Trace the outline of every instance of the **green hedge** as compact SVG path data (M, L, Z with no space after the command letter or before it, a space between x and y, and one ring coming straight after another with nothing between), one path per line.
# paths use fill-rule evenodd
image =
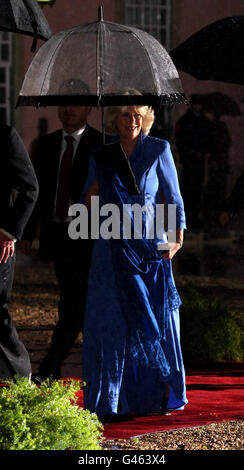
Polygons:
M45 382L39 387L32 383L26 378L16 378L16 382L9 382L8 385L0 388L0 450L97 450L101 449L100 442L102 439L102 426L96 415L79 407L76 403L77 398L76 393L80 388L80 383L73 381L65 385L61 382L57 381L52 384Z
M210 361L221 361L226 360L241 361L244 359L243 334L241 326L228 309L218 301L210 301L195 288L192 285L181 294L183 304L180 311L181 315L181 342L183 355L185 362Z

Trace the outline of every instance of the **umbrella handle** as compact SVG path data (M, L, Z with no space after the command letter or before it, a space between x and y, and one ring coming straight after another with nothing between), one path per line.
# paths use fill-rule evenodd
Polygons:
M103 13L102 6L99 6L98 9L98 21L103 21Z

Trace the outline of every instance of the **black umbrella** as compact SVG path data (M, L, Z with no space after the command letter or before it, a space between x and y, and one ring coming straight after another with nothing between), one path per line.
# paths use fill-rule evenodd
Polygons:
M47 40L52 36L52 32L46 19L41 9L36 0L1 0L0 15L0 30L4 31L13 32L29 35L34 37L33 45L31 51L35 51L37 39Z
M225 115L230 116L240 116L241 112L240 108L237 102L231 97L225 94L218 92L214 92L204 95L202 95L202 99L203 109L205 112L210 113L216 116L221 116Z
M244 85L244 16L232 16L220 20L210 24L198 31L183 42L169 53L175 65L178 69L190 74L199 79L206 80L220 81Z
M110 22L103 21L101 7L98 21L60 32L54 35L42 46L34 57L26 74L19 96L17 106L26 105L41 106L67 104L79 104L93 106L101 106L127 104L145 104L152 105L181 103L185 100L178 73L169 55L160 43L149 34L139 29Z

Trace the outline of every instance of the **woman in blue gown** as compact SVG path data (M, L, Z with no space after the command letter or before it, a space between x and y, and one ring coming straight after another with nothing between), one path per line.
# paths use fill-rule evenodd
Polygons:
M165 413L169 410L182 409L187 402L185 387L185 375L180 343L179 308L181 302L173 279L171 260L182 244L185 225L185 215L175 167L169 144L164 140L147 136L154 119L153 111L147 107L130 107L114 107L107 110L106 117L107 130L118 134L114 143L108 144L94 154L100 207L111 207L105 204L115 204L118 209L117 215L119 227L119 235L110 238L102 236L95 240L90 274L83 344L83 379L86 383L84 390L84 406L101 417L118 418L155 413ZM146 229L149 221L155 218L155 211L149 210L149 219L143 213L139 236L135 235L139 229L134 215L128 207L134 204L155 209L164 199L165 205L174 204L176 208L176 241L168 251L159 251L160 243L167 241L165 232L148 239ZM124 236L125 213L130 220L133 234L131 238Z

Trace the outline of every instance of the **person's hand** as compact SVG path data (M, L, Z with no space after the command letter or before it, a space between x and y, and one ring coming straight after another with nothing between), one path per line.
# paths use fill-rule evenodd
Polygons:
M28 240L24 240L20 241L20 249L21 253L22 253L27 256L29 256L31 253L31 242Z
M229 223L231 218L229 212L221 212L223 213L219 214L218 218L219 222L221 225L225 225Z
M13 256L15 250L15 246L14 241L8 238L4 233L0 231L0 263L2 263L2 262L6 264L8 260L9 256Z
M179 243L168 243L169 250L165 250L162 254L162 258L165 260L170 259L172 259L177 252L181 247L181 244Z

